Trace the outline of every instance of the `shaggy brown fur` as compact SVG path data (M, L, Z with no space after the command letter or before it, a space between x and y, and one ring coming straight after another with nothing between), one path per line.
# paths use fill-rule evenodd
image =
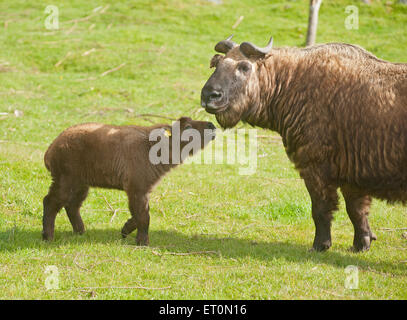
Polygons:
M331 247L331 234L330 230L333 211L337 208L338 201L337 188L340 188L345 198L347 211L355 230L354 249L358 251L369 249L371 241L376 239L369 226L367 218L372 197L394 201L407 202L407 64L387 62L378 58L360 47L346 44L335 43L320 45L304 49L292 48L279 48L271 50L264 58L248 59L235 47L223 57L211 60L216 66L216 70L203 89L207 90L216 87L222 87L226 96L229 86L228 77L242 78L240 73L236 70L243 61L249 62L253 69L243 77L243 85L230 91L225 103L216 105L217 110L210 110L223 128L233 127L241 120L247 123L276 131L281 135L288 156L294 163L305 183L312 201L312 214L316 228L316 233L313 248L320 251Z
M94 123L87 123L70 127L59 135L46 151L44 158L45 166L51 173L53 180L48 194L43 201L44 208L43 221L43 240L52 240L54 235L54 226L56 215L64 206L75 233L83 233L85 229L79 210L88 193L89 187L113 188L126 191L129 202L129 208L132 216L126 223L121 231L123 238L137 228L137 244L147 245L149 241L148 235L149 219L149 194L162 177L172 168L179 164L172 157L172 147L175 142L174 138L180 138L170 134L174 127L162 124L150 127L130 126L116 126ZM168 164L163 163L151 164L149 157L150 148L158 142L149 139L150 133L155 129L167 131L170 156ZM211 122L194 121L189 118L184 117L177 120L181 134L192 128L197 130L200 134L201 141L197 142L202 149L208 142L214 138L214 126ZM181 149L190 142L180 141Z

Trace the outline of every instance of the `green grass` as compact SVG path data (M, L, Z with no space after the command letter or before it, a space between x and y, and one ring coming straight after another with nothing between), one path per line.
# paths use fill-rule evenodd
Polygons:
M285 155L281 141L272 132L259 130L258 134L266 137L258 140L259 155L256 173L248 177L239 175L237 165L183 165L171 172L151 194L150 248L135 246L135 234L122 241L119 232L129 215L125 193L119 191L92 189L81 213L88 231L82 236L73 235L65 211L59 213L56 223L56 239L52 244L41 241L42 200L50 184L50 177L43 164L43 155L49 144L63 129L76 123L94 121L117 124L150 124L136 114L151 113L177 118L182 115L214 121L214 117L202 111L199 105L200 90L212 71L208 67L215 43L234 32L236 42L251 41L262 46L273 34L276 46L302 46L305 41L309 1L225 1L221 6L203 0L135 1L114 1L106 11L76 24L67 21L89 16L93 9L108 4L102 1L54 1L60 12L60 30L52 31L44 29L45 3L21 1L0 1L0 113L0 136L0 299L11 299L407 299L407 241L400 230L386 232L380 228L401 228L407 226L406 209L400 205L391 206L379 201L374 201L370 222L379 238L368 253L356 254L348 251L353 239L352 227L344 209L343 200L333 223L333 246L327 253L309 253L314 233L309 197L302 181ZM359 44L382 58L407 63L407 7L392 1L375 2L370 7L359 1L324 1L320 13L318 42L340 41ZM355 4L359 9L359 30L348 30L344 28L345 6ZM359 267L359 289L345 289L345 267L354 264ZM59 271L59 289L45 290L45 267L56 265ZM80 289L91 287L128 287L167 288L160 290L114 288ZM231 27L242 14L245 18L235 31ZM101 73L124 64L122 68L103 77ZM106 201L115 209L120 209L114 219ZM19 118L14 115L15 109L24 112ZM191 256L179 253L202 252ZM93 53L82 55L93 48Z

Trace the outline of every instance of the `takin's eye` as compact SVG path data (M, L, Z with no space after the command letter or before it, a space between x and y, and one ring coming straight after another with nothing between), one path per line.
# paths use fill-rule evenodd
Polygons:
M249 62L245 61L240 61L242 62L239 62L237 66L237 70L238 70L243 73L246 73L250 71L251 69L251 64Z

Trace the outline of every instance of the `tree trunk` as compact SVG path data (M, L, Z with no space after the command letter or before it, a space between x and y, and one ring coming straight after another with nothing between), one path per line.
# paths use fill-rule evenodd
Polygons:
M322 0L310 0L310 7L309 14L308 29L306 42L306 46L310 46L315 44L316 36L318 21L318 15Z

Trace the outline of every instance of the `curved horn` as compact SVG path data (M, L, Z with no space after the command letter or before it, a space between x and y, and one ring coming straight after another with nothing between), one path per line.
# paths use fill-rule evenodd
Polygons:
M217 43L215 47L215 51L217 52L226 54L227 52L237 46L237 44L231 40L233 36L234 35L230 35L226 40L223 40Z
M262 48L258 47L255 45L249 42L245 42L241 43L240 47L240 51L247 57L253 57L251 56L258 57L263 57L268 53L271 51L273 43L273 37L271 37L266 47Z

